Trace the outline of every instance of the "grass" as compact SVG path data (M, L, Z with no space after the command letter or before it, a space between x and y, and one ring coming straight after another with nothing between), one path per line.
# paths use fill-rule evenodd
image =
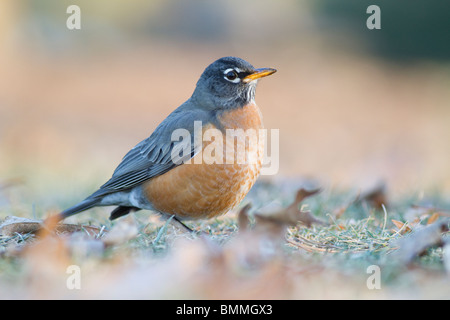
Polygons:
M359 221L343 222L325 227L318 228L314 227L310 229L302 228L296 228L289 230L288 241L294 245L298 243L301 248L312 251L333 252L347 253L364 252L368 251L375 252L389 248L389 244L391 239L395 238L395 236L388 234L377 226L374 226L374 218L370 217Z
M258 224L250 214L251 227L248 236L239 231L237 211L214 219L187 223L194 231L203 232L206 236L185 233L145 212L139 212L127 220L107 221L102 208L86 214L81 219L101 228L99 235L83 233L77 237L71 235L64 237L64 245L70 249L68 254L44 252L48 247L39 247L43 254L31 255L27 247L38 248L40 240L31 234L16 234L9 236L0 236L0 282L4 287L13 286L18 297L26 297L35 284L26 280L42 274L43 270L36 273L28 267L35 264L29 259L62 260L88 267L97 266L87 273L96 280L103 271L117 268L114 276L102 284L113 283L120 287L122 274L139 277L144 282L162 281L158 290L164 290L164 294L144 292L142 297L186 297L192 294L196 297L242 298L319 298L322 288L331 288L335 298L372 297L373 293L364 287L368 265L379 265L382 269L383 292L378 297L448 297L449 292L438 282L447 278L443 255L445 250L439 246L431 246L411 264L400 263L392 260L392 255L397 249L397 240L404 238L403 230L396 227L390 220L406 221L412 204L420 204L417 198L400 199L378 210L365 202L355 201L355 195L350 191L336 191L328 190L304 200L303 209L308 209L316 216L328 222L327 226L315 225L308 227L300 225L287 227L283 238L275 233L258 233ZM258 184L245 200L258 208L275 199L286 207L292 199L293 192L281 192L279 186L270 184ZM127 223L137 227L137 232L131 236L124 235L122 240L107 246L101 241L112 230ZM279 289L265 292L257 281L259 276L280 285ZM181 283L189 282L192 288L181 292L163 282L173 281ZM448 208L447 199L433 194L433 206L443 208ZM209 279L220 269L220 277L228 280L212 288ZM420 216L420 221L412 229L426 226L430 214ZM429 285L412 295L410 289L423 281ZM293 289L287 290L283 281L288 274L292 279ZM186 266L182 273L174 277L169 270L178 270L179 265ZM50 298L58 291L49 284L47 291ZM305 286L317 293L309 295L299 289ZM151 270L151 274L140 275L142 265ZM0 289L0 297L8 297L10 293ZM338 293L338 287L345 287L342 297ZM81 298L89 298L85 291ZM267 194L273 194L273 199L268 198ZM243 291L243 284L249 287ZM125 287L124 292L132 289ZM276 249L267 251L268 247Z

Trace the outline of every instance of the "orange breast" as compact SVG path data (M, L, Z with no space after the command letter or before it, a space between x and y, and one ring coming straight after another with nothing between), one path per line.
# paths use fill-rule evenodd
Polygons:
M223 128L221 132L212 125L203 126L203 145L202 152L198 154L192 159L190 164L183 164L160 176L154 178L144 183L143 190L147 198L158 211L175 215L179 218L184 219L210 218L227 212L239 204L253 185L260 172L264 149L264 139L259 139L259 129L263 128L261 113L255 103L242 108L224 113L219 119ZM234 131L230 129L244 129L240 131ZM233 138L232 134L236 134L237 138ZM244 156L241 151L245 151Z

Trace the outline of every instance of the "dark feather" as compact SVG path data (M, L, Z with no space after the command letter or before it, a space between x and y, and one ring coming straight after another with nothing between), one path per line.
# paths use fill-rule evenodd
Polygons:
M89 197L76 205L69 208L58 214L58 220L62 220L68 217L89 209L96 206L99 202L101 200L97 198L93 198Z
M114 220L120 217L128 214L132 211L136 211L140 210L140 209L136 207L120 206L118 207L117 207L112 211L110 215L109 220Z

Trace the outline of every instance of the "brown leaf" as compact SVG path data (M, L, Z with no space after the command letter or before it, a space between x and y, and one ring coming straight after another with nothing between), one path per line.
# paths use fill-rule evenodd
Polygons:
M322 190L319 188L311 190L307 190L303 188L302 188L297 191L297 192L295 200L293 204L294 205L299 205L304 199L308 197L316 194L320 192Z
M250 208L250 204L248 204L240 210L238 217L239 227L239 234L230 241L225 252L225 257L221 257L218 261L231 260L233 261L232 265L239 265L245 268L251 268L260 267L271 261L277 260L280 252L280 247L284 244L287 228L301 222L309 226L314 223L324 223L323 221L315 217L308 211L303 211L299 208L302 201L307 197L315 194L320 190L310 190L301 189L297 192L293 203L287 207L283 208L278 205L274 207L275 203L271 203L270 210L260 210L253 214L255 221L253 228L249 228L248 212Z
M371 190L367 191L361 195L360 194L359 201L361 202L365 202L372 206L373 208L382 210L384 205L386 208L388 205L388 201L386 193L386 187L384 183L377 186Z
M22 234L31 233L35 232L42 227L42 221L33 220L29 219L11 216L7 216L0 226L0 234L6 236L11 236L17 233Z
M303 211L299 212L299 222L307 226L307 227L311 227L314 224L323 225L327 225L327 223L321 219L320 219L316 217L309 211Z
M238 216L238 224L239 230L247 230L249 226L249 218L248 214L251 207L251 203L248 203L239 211Z
M438 212L434 212L429 218L428 217L427 224L431 224L435 222L436 222L440 215Z
M408 210L405 215L409 218L415 217L419 217L426 218L426 216L431 215L436 213L439 216L446 217L450 217L450 212L446 210L439 208L430 206L430 207L426 206L414 205L412 205Z
M437 246L443 245L444 241L442 234L449 230L448 227L450 220L446 219L429 225L413 232L397 241L398 249L391 255L401 262L407 264L411 263L416 256L420 255L428 248L432 246L439 245Z
M404 224L403 222L392 219L392 223L395 225L398 230L395 232L399 232L400 230L400 234L404 234L411 231L411 229L406 222Z
M287 226L292 226L298 223L302 223L309 227L313 224L319 224L326 225L326 222L318 218L313 215L308 211L302 211L299 207L302 201L306 198L310 196L318 193L321 189L307 190L303 188L297 191L295 199L293 203L287 207L287 208L272 212L255 213L255 218L276 224Z
M51 218L45 221L37 220L19 217L12 216L8 216L3 222L0 226L0 234L7 236L11 236L17 234L37 233L38 236L46 236L49 232L53 232L57 234L64 233L72 233L84 230L94 235L98 234L101 230L97 227L91 226L85 226L73 224L57 224L57 221L53 221Z
M345 230L346 228L346 226L342 224L338 224L337 226L336 224L336 228L340 230Z

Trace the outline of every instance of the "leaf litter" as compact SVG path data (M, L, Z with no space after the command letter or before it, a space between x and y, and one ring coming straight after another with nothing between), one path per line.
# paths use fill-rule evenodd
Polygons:
M364 285L367 275L365 268L370 264L380 265L385 274L402 279L406 268L413 265L424 271L428 270L419 262L426 256L438 256L442 279L446 279L450 273L448 222L445 210L411 205L401 214L396 213L393 205L387 203L385 188L355 195L350 200L333 203L333 207L323 208L328 198L319 198L322 190L301 188L295 192L294 200L286 205L266 206L252 210L252 203L213 221L192 223L192 228L209 234L192 234L183 232L167 223L155 227L154 218L133 215L120 219L114 225L102 226L67 224L51 224L42 229L42 221L15 217L7 217L0 226L0 285L0 297L43 299L50 298L89 298L204 299L262 299L323 298L324 294L329 298L383 298L397 296L395 281L389 281L391 290L371 291ZM82 290L68 290L65 285L68 275L66 271L69 265L81 266L82 277ZM18 265L11 280L6 281L1 275L1 270L7 274L11 263ZM450 297L448 289L440 287L432 293L441 297ZM399 295L403 297L418 297L407 290ZM365 218L353 218L362 212L367 213ZM409 210L421 211L413 216ZM251 202L259 200L250 197Z

